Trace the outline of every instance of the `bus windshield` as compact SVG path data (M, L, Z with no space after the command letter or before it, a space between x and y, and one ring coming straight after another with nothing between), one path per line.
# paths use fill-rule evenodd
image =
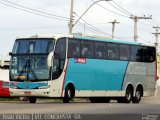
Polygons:
M12 53L15 54L23 54L28 53L32 54L33 53L48 53L52 51L53 51L53 47L54 41L50 39L44 39L40 38L42 39L20 39L16 40Z
M53 51L54 45L54 40L42 39L35 39L33 40L28 39L24 40L17 40L14 46L12 53L11 63L10 70L10 78L11 80L22 81L28 80L33 81L49 80L50 78L50 69L51 69L47 64L47 60L49 53Z

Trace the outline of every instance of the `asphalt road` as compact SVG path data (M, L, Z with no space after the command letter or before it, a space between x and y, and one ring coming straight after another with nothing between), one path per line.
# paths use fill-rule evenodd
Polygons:
M86 101L82 102L79 102L75 103L75 102L67 104L62 103L58 102L54 102L49 100L37 100L39 101L35 104L31 104L27 102L0 102L0 113L2 114L11 113L19 114L23 113L27 114L32 113L67 113L72 114L70 113L85 114L136 114L153 113L160 114L160 97L150 97L148 98L143 98L140 104L131 104L133 103L127 104L122 104L118 103L115 101L111 101L111 103L90 103Z
M160 97L146 97L148 98L143 98L140 104L131 104L133 103L127 104L122 104L118 103L115 101L111 101L111 103L90 103L85 99L84 99L79 102L74 102L67 104L62 103L56 101L56 102L51 99L39 99L36 104L31 104L27 102L9 101L0 101L0 120L160 120Z

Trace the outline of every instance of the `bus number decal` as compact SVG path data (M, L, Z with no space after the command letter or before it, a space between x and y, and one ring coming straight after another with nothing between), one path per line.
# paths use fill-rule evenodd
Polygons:
M75 63L86 64L86 59L84 58L76 58L75 61Z

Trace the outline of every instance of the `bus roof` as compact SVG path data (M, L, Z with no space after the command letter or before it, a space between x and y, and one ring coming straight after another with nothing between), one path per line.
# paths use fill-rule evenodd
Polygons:
M81 39L89 40L98 41L108 42L117 43L130 44L135 45L139 45L143 44L139 42L133 42L121 40L117 40L109 38L102 38L96 37L92 37L88 36L90 37L86 36L74 36L74 38Z
M89 35L79 34L36 34L34 35L28 35L21 37L17 37L17 39L21 39L36 38L54 38L56 39L64 37L70 38L83 39L87 40L100 41L106 42L117 43L129 44L134 45L140 45L149 46L153 46L151 45L147 45L140 42L135 42L122 40L118 40L110 38L105 36L106 37L102 36Z
M32 35L24 35L20 37L17 37L17 39L23 39L36 38L53 38L58 39L59 38L66 37L73 38L73 35L67 34L36 34Z

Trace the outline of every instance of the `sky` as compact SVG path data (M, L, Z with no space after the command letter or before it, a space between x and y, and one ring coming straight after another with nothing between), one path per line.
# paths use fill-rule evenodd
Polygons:
M68 23L69 23L68 19L70 15L70 4L71 0L0 0L0 33L1 37L0 44L0 56L4 55L11 51L15 40L18 36L50 33L69 33L68 27ZM155 37L152 33L156 31L151 27L156 26L160 26L160 16L159 12L160 0L151 0L153 1L145 0L138 0L140 1L132 0L115 0L113 1L107 1L109 2L103 1L97 3L100 5L94 4L82 18L79 23L74 26L73 33L81 33L108 36L111 32L112 27L109 22L116 20L121 23L116 24L115 33L116 39L133 41L134 24L133 20L129 18L131 14L139 16L144 16L142 15L148 16L152 15L152 20L138 20L138 30L139 42L149 43L153 45L155 42ZM81 16L86 9L96 0L74 0L74 23L78 18L78 16ZM38 15L33 13L33 9L39 11L43 12L43 16ZM63 20L53 18L53 15L57 15L63 17ZM30 12L22 11L27 9L24 8L29 8ZM88 25L87 23L91 24L92 26ZM113 4L116 8L112 6ZM124 9L126 10L124 13ZM14 6L19 5L21 6Z

